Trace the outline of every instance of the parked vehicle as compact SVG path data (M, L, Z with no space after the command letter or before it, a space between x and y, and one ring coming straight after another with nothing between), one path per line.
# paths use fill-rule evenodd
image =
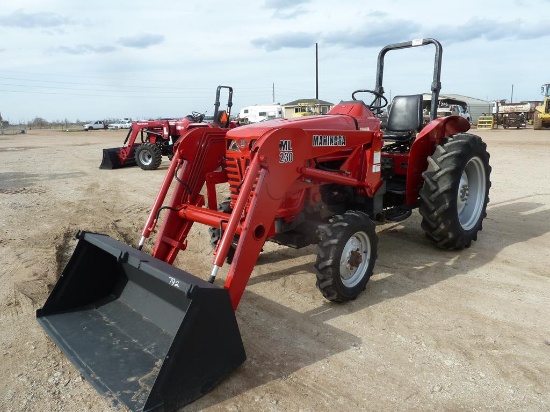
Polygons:
M283 106L276 104L269 105L258 105L243 107L239 113L238 120L243 124L255 123L263 121L270 120L283 117Z
M233 90L230 86L218 86L216 93L215 109L213 122L204 122L204 114L194 112L180 119L141 120L134 122L126 137L122 147L108 148L103 150L101 169L117 169L122 167L138 165L142 170L156 170L160 166L163 156L167 156L170 161L173 155L174 147L179 137L189 129L201 127L218 127L225 128L236 127L235 123L230 121ZM228 99L226 110L219 110L220 102L220 94L222 89L227 89Z
M91 123L84 124L83 126L83 130L87 131L92 130L96 130L105 129L108 127L107 126L104 121L98 120Z
M505 128L512 127L526 127L526 124L531 121L534 117L536 102L524 102L508 103L503 100L492 102L492 114L495 126L501 125Z
M130 129L132 125L132 120L129 118L125 118L123 119L116 121L118 122L111 123L108 125L108 129Z
M539 130L550 127L550 84L545 84L541 86L541 93L544 95L544 99L541 105L535 107L535 110L533 122L533 126L534 130Z
M120 129L122 128L119 121L116 122L110 123L109 123L107 127L109 129L114 129L112 130Z
M454 115L460 116L464 118L469 121L472 119L468 111L467 107L463 107L462 105L454 104L443 104L437 108L437 116L442 117Z
M513 113L504 113L502 116L502 124L505 129L509 128L510 127L516 127L517 129L522 128L526 128L526 117L524 113L515 113L511 112Z

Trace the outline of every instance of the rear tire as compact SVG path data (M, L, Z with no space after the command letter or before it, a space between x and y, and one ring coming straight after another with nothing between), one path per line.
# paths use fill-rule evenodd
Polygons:
M157 145L149 143L144 143L139 145L135 152L135 160L137 164L141 169L146 170L156 170L160 165L162 160L162 156L161 149Z
M437 146L433 155L428 158L428 169L423 173L424 181L423 187L420 191L420 204L419 211L423 218L422 227L428 239L440 248L448 250L469 248L472 240L477 240L477 234L482 228L482 222L486 215L486 208L489 201L490 178L491 168L489 164L490 156L486 149L486 144L477 136L469 134L459 134L454 136L444 145Z
M316 284L326 299L336 302L342 302L355 299L365 289L366 285L372 274L377 255L377 246L378 240L374 224L366 214L358 211L348 211L342 215L336 215L331 219L329 224L320 225L318 231L320 239L315 267L317 271L317 280Z

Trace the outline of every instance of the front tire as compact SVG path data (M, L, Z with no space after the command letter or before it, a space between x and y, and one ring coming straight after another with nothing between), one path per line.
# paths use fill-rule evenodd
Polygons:
M341 215L336 215L331 219L329 224L320 225L318 231L320 239L315 267L317 271L317 280L316 284L326 299L336 302L342 302L355 299L365 289L366 285L372 274L377 255L377 246L378 240L374 224L366 214L358 211L349 211Z
M542 128L542 121L537 111L535 111L534 114L533 125L533 129L536 130L541 130Z
M489 201L490 178L491 168L489 164L490 156L486 149L486 144L477 136L469 134L459 134L454 136L444 145L437 146L433 155L428 158L428 169L423 173L424 181L423 187L420 191L420 204L419 211L423 218L422 227L428 239L440 248L448 250L461 249L471 246L471 240L477 240L477 234L482 228L482 222L486 215L486 208Z
M135 152L135 160L137 164L141 169L146 170L156 170L160 165L162 160L162 156L161 149L157 145L149 143L144 143L139 145Z
M213 249L216 248L221 237L221 233L220 228L214 227L209 228L210 239L210 243ZM232 212L231 203L231 199L229 198L220 203L218 206L218 211L220 211L229 214ZM236 249L236 245L238 237L237 236L229 249L227 254L226 261L229 265L232 263Z

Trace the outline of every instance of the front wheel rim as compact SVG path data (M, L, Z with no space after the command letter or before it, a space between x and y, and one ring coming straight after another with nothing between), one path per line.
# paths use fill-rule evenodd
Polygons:
M476 156L470 159L466 165L462 173L458 189L457 204L457 211L460 224L464 230L471 230L478 222L485 204L486 190L486 176L484 164L480 158Z
M151 164L152 160L152 155L146 150L144 150L139 153L139 159L142 164L147 165Z
M361 281L370 261L371 253L371 244L368 235L364 232L358 232L351 236L344 246L341 257L340 264L340 274L342 282L346 287L350 288L355 286Z

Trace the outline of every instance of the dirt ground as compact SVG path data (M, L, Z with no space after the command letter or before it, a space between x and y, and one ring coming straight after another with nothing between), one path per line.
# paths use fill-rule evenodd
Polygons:
M550 151L550 131L516 130L475 130L488 143L493 171L488 214L477 242L461 253L437 250L424 238L417 210L404 222L378 226L379 248L375 274L358 300L342 305L327 303L315 286L314 247L299 251L267 243L236 314L249 359L212 392L184 409L191 411L266 411L497 410L550 411L550 175L547 158ZM119 411L93 389L51 341L35 320L35 310L43 305L50 288L76 244L72 237L78 229L105 233L134 246L169 163L165 160L158 171L146 172L136 168L98 170L102 149L121 145L125 131L72 132L32 130L23 135L0 136L0 411ZM188 249L175 263L207 280L212 257L205 226L193 230Z

